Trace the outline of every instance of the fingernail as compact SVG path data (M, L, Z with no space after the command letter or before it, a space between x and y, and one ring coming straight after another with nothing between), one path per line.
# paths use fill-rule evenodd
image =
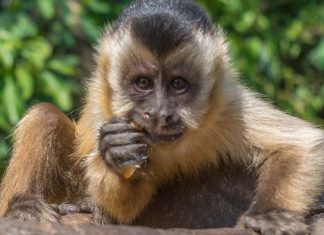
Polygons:
M245 219L245 225L250 228L257 232L260 230L259 225L259 224L255 219L248 217L246 218Z
M68 206L67 208L67 212L70 214L74 214L79 212L79 208L75 206Z

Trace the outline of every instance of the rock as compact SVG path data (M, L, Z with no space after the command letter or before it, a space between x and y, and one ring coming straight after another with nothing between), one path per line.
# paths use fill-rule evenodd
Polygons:
M211 235L255 235L251 232L243 229L214 229L198 230L176 229L170 229L166 230L158 229L153 229L144 227L109 225L100 226L91 224L85 224L87 215L78 214L76 215L70 215L64 218L65 222L69 224L37 223L28 221L26 222L11 220L4 218L0 219L0 235L31 235L48 234L72 235L93 234L97 235L112 234L124 235L128 234L137 235L139 234L144 235L155 235L153 234L162 235Z
M62 223L68 225L75 225L88 224L92 224L91 215L89 214L78 213L76 214L71 214L63 216L62 215L61 222Z

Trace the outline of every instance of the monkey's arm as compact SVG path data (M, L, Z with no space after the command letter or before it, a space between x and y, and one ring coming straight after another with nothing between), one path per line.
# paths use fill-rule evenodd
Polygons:
M248 225L252 227L262 227L261 224L268 218L270 222L279 221L285 222L285 218L295 218L306 215L314 204L322 189L323 176L324 146L324 136L322 131L313 127L305 122L275 109L271 106L250 96L246 100L254 102L247 102L245 120L247 139L254 148L252 159L254 166L258 169L259 181L256 191L256 197L246 215L256 218L256 220L249 220ZM294 216L285 216L287 212ZM267 216L260 217L263 213Z
M143 172L141 168L145 167L147 160L147 145L144 141L144 135L138 129L124 121L114 118L111 121L103 125L100 130L100 134L98 150L94 150L94 152L86 156L86 161L87 169L86 176L89 182L88 189L89 194L97 205L94 214L94 221L99 224L115 222L122 223L130 223L148 203L156 189L155 185L147 175ZM126 166L136 166L140 167L130 178L125 178L123 173Z
M98 224L105 224L114 222L119 223L131 223L134 219L145 207L151 199L156 190L156 188L154 184L148 180L143 179L139 180L125 180L111 170L106 169L106 163L103 161L101 156L93 155L89 161L90 164L88 168L87 174L89 181L88 190L89 194L96 204L96 208L94 212L94 222Z
M59 203L63 200L73 197L82 181L81 169L75 168L75 162L71 155L74 151L75 129L74 123L59 110L52 105L48 104L38 104L29 109L28 113L20 122L15 132L15 138L12 156L1 185L0 204L0 216L7 215L16 218L23 219L35 219L40 221L47 220L57 220L55 213L48 204L51 203ZM77 172L71 173L76 170L81 172Z

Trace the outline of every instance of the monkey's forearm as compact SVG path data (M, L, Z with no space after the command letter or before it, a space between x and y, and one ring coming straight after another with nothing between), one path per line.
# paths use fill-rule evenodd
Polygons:
M28 215L23 215L24 212L19 209L32 207L33 203L30 202L34 200L31 195L35 195L35 201L39 201L40 197L45 203L34 203L36 205L40 204L39 208L46 203L58 203L62 200L67 200L67 197L75 194L79 185L83 183L81 171L72 176L67 172L73 172L74 159L70 156L73 152L73 145L75 138L75 127L72 121L53 105L44 103L33 106L19 123L15 133L15 142L13 150L13 155L1 185L0 204L0 215L4 214L8 208L9 203L13 204L13 198L19 196L19 206L15 206L16 210L6 214L16 215L17 218L28 218ZM49 207L43 206L44 213L35 207L29 209L40 213L39 220L46 216ZM22 206L24 201L26 201L26 205ZM25 200L27 194L29 200Z
M98 154L91 155L87 161L88 167L86 176L89 184L88 189L89 196L92 198L99 208L103 208L106 213L119 223L130 223L148 203L151 199L156 190L155 184L147 178L133 179L125 179L121 176L117 174L108 167L102 157Z
M268 156L260 170L259 181L256 192L255 202L252 206L249 211L250 214L262 214L274 209L283 209L301 214L303 214L314 204L316 199L320 192L321 186L321 177L314 177L313 174L319 174L320 170L314 163L312 159L313 156L309 155L302 150L292 146L284 149L279 149Z
M307 234L308 229L304 217L315 203L322 189L323 173L322 160L324 152L324 137L323 132L315 128L303 121L275 109L275 108L259 99L249 93L243 93L244 101L244 109L245 114L244 119L244 138L250 146L250 158L259 176L255 197L250 207L238 222L238 226L245 225L243 226L265 235L269 231L275 231L279 230L287 231L291 234Z
M300 213L306 212L315 201L320 192L323 179L324 171L321 164L324 152L324 134L319 130L315 128L303 121L275 109L262 101L253 98L249 97L251 104L247 103L247 111L250 113L245 117L247 139L257 151L255 151L252 160L255 167L259 169L259 183L257 188L255 204L251 208L251 213L262 213L271 209L281 208Z

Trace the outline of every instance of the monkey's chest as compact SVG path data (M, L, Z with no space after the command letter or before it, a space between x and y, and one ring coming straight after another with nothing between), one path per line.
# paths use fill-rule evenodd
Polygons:
M254 193L256 179L257 178L240 169L223 169L219 170L209 170L205 171L197 178L193 179L187 178L177 179L161 188L154 199L137 220L134 224L145 226L160 228L208 228L227 227L235 225L238 218L249 206L252 200Z

